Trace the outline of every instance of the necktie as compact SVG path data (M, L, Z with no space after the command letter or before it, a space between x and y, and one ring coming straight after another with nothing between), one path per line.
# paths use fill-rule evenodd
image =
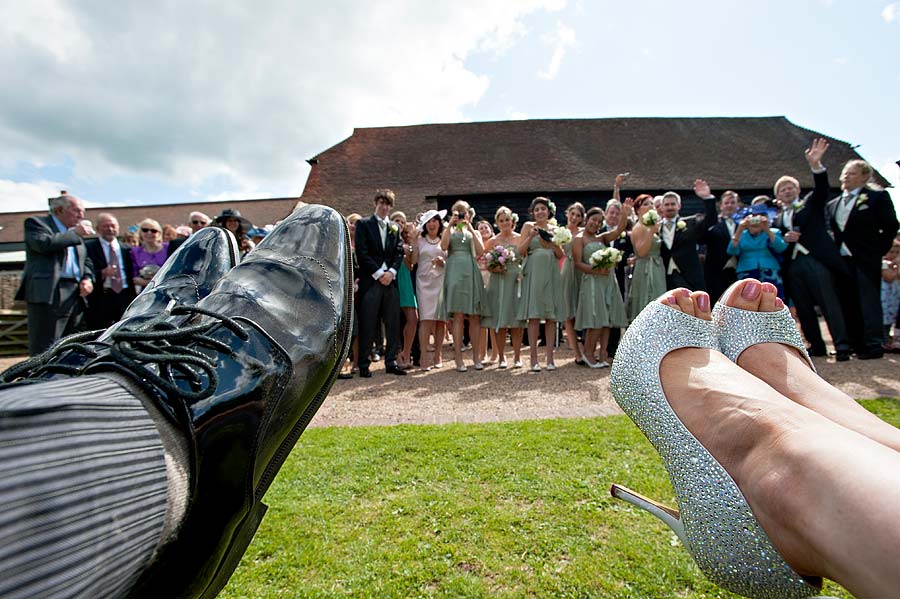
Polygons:
M382 244L384 248L386 241L386 234L387 226L386 222L379 218L377 219L379 227Z
M845 206L849 205L852 201L854 197L854 194L849 192L845 192L845 194L843 198L843 201Z
M123 288L123 284L120 272L118 257L114 244L109 244L109 265L116 267L115 273L111 279L111 288L116 293L120 293Z
M673 221L666 221L665 226L667 230L667 231L671 231L675 225L675 222Z

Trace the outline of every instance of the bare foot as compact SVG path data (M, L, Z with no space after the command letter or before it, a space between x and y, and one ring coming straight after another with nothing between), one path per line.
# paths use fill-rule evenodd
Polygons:
M885 422L861 406L852 398L829 384L814 372L796 348L776 343L763 343L750 346L738 356L737 365L765 382L779 393L844 427L857 432L896 451L900 451L900 430ZM783 309L783 304L776 294L776 288L768 283L760 283L754 279L747 279L733 291L726 300L726 305L748 311L771 312Z

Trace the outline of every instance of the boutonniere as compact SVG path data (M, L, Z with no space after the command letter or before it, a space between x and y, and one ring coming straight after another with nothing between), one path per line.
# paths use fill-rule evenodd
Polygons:
M801 211L802 210L806 207L806 201L796 200L791 205L792 210L796 213Z
M399 231L399 227L394 223L391 223L388 228L389 232L392 234L397 235Z
M624 230L620 235L619 238L621 239L625 239L627 234L626 233Z
M865 193L861 193L858 197L856 203L857 207L862 207L868 200L869 199L867 194Z
M679 231L684 231L687 227L686 222L681 220L680 220L676 223L676 230Z

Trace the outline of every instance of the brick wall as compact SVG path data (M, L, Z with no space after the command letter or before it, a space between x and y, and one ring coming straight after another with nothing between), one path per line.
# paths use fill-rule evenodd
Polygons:
M0 273L0 309L5 310L9 310L13 309L22 310L26 308L24 302L15 302L14 297L19 287L21 275L21 271L4 271Z

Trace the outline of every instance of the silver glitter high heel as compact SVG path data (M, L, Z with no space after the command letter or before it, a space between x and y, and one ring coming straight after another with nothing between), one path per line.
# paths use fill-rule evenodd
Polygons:
M798 350L813 371L817 371L807 351L797 326L791 315L788 307L784 306L781 310L773 312L755 312L727 306L726 302L742 281L738 281L730 286L722 295L712 311L712 320L716 327L720 351L735 363L741 353L750 346L761 343L777 343L787 345Z
M673 411L663 392L659 369L663 356L684 346L718 350L715 325L689 315L654 300L640 313L622 338L611 372L611 390L618 404L647 437L660 455L673 487L679 509L669 508L618 485L612 485L611 494L655 515L676 533L707 578L725 589L751 598L800 598L815 595L821 587L821 580L801 577L785 562L762 529L732 477L690 432Z

